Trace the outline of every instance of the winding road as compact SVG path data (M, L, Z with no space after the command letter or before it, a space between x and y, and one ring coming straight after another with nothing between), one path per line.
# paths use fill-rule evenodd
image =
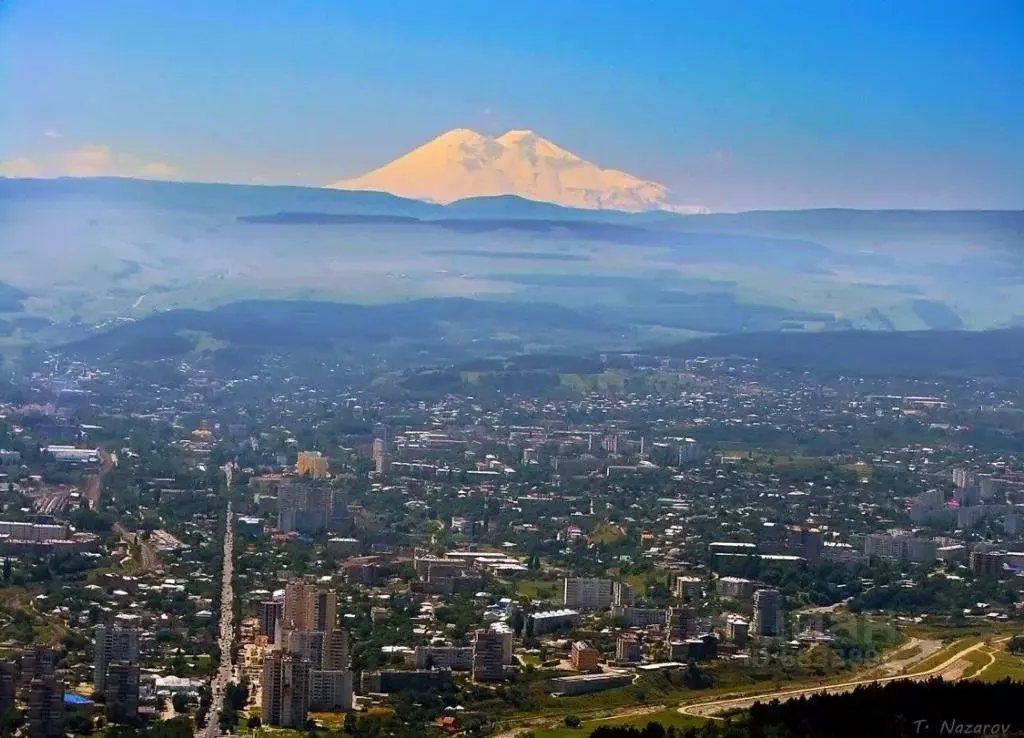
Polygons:
M903 680L920 680L938 676L954 681L964 677L965 670L956 668L965 657L990 645L983 641L959 650L941 663L925 671L914 674L904 674L887 677L861 679L829 685L825 685L782 691L770 691L756 695L721 699L678 707L678 712L688 715L710 719L721 720L720 713L738 709L747 709L756 702L768 700L785 701L791 699L818 694L838 694L850 691L860 686ZM993 656L992 661L971 677L977 676L995 661Z

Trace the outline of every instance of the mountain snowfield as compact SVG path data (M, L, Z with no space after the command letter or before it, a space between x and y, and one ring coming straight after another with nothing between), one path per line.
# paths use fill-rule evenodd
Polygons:
M701 208L671 204L669 189L657 183L643 180L622 171L602 168L571 153L529 130L512 130L494 139L468 129L454 129L379 168L356 178L332 183L327 187L346 190L381 191L404 197L446 204L458 200L476 197L511 195L575 208L616 210L632 212L663 210L682 212L703 212Z

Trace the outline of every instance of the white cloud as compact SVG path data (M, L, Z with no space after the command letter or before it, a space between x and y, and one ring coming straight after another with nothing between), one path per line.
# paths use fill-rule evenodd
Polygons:
M139 170L140 176L161 179L168 179L176 177L179 173L178 168L163 162L156 161L144 164Z
M24 156L20 156L10 160L0 161L0 176L16 178L29 178L39 176L40 170L36 162L29 158Z
M118 152L105 144L89 144L72 150L36 157L20 156L7 160L0 161L0 176L13 177L49 177L60 176L83 177L109 176L160 179L174 179L181 173L177 167L162 161L148 160L132 154Z
M109 146L103 145L88 145L62 155L63 174L75 177L82 177L99 176L111 173L111 167L115 158Z
M51 129L49 129L43 132L43 136L49 138L63 138L63 134L61 132Z
M176 177L180 171L175 167L163 161L146 161L134 155L116 152L107 145L98 144L85 146L65 154L63 158L64 170L69 176L112 176L166 179Z

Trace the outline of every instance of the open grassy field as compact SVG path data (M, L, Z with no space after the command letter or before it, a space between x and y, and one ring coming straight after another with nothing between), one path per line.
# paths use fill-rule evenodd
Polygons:
M698 718L681 714L677 710L669 708L650 712L640 711L636 714L610 718L600 718L592 720L585 720L579 728L557 727L532 731L536 738L581 738L588 735L595 729L602 726L629 726L642 728L650 722L658 722L666 728L671 727L682 729L699 726L707 721Z
M995 663L986 669L979 677L981 681L992 683L1008 678L1017 681L1024 681L1024 657L1012 654L1005 651L998 651L994 653Z
M984 641L984 637L978 636L961 639L950 642L934 654L911 667L907 671L908 674L919 674L927 671L943 663L963 649Z
M963 673L963 678L969 678L973 677L981 672L987 668L991 660L990 657L985 651L978 651L966 655L964 660L971 664Z
M561 602L563 593L563 587L561 579L524 579L514 581L517 595L532 599Z

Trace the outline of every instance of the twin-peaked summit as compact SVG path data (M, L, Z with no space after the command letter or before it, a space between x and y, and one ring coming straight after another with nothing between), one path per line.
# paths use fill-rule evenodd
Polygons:
M668 189L659 184L643 180L621 171L602 168L571 153L529 130L513 130L493 139L468 129L453 129L376 170L356 178L336 182L328 186L339 189L384 191L404 197L443 203L473 197L511 195L578 208L633 211L682 209L670 204Z

